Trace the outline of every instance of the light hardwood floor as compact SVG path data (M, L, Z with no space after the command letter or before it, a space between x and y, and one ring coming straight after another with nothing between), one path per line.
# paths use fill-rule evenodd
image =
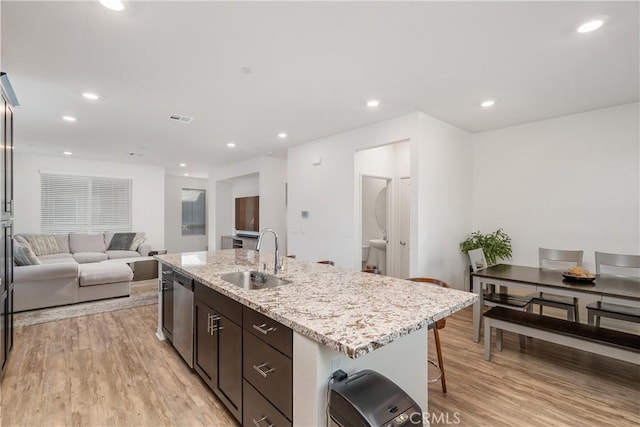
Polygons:
M160 342L154 337L158 306L146 306L24 327L16 329L16 346L2 384L2 426L236 426L232 418L198 378L183 362L167 342ZM481 344L474 344L471 339L471 311L465 310L449 318L441 333L449 393L442 395L439 382L429 385L430 413L435 425L457 424L464 426L628 426L640 424L640 370L638 366L536 340L529 340L527 349L520 351L516 336L506 333L503 353L494 352L491 364L483 360ZM435 359L433 336L430 332L430 356Z

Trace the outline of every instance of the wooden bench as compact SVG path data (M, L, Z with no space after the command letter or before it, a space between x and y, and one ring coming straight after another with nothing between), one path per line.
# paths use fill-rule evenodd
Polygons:
M523 312L500 307L495 307L484 313L485 322L484 343L484 357L486 361L490 361L491 353L491 327L496 328L496 347L500 352L502 349L502 331L505 330L531 337L633 363L640 364L640 336L624 332L602 328L527 312Z

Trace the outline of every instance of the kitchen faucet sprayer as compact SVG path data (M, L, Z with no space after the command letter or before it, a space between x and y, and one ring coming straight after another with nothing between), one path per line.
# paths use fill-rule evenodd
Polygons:
M278 273L282 267L282 263L279 260L279 254L278 237L277 233L274 229L270 228L264 228L260 233L257 242L255 251L259 252L261 247L263 237L266 232L270 232L274 235L275 241L275 251L274 258L275 256L274 269L274 274L278 274Z

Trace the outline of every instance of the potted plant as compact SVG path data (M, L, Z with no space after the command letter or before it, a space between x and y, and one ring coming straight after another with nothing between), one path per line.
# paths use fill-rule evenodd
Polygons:
M512 254L511 239L501 228L496 231L488 234L483 234L478 231L474 232L464 241L460 243L460 250L465 253L474 249L482 248L488 264L492 265L496 264L499 259L506 259L511 258Z

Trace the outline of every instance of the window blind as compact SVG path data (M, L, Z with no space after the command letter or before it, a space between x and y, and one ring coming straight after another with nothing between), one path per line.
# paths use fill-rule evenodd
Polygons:
M98 232L111 231L118 232L131 231L131 179L94 177L52 174L41 174L41 231L52 233L81 232Z

